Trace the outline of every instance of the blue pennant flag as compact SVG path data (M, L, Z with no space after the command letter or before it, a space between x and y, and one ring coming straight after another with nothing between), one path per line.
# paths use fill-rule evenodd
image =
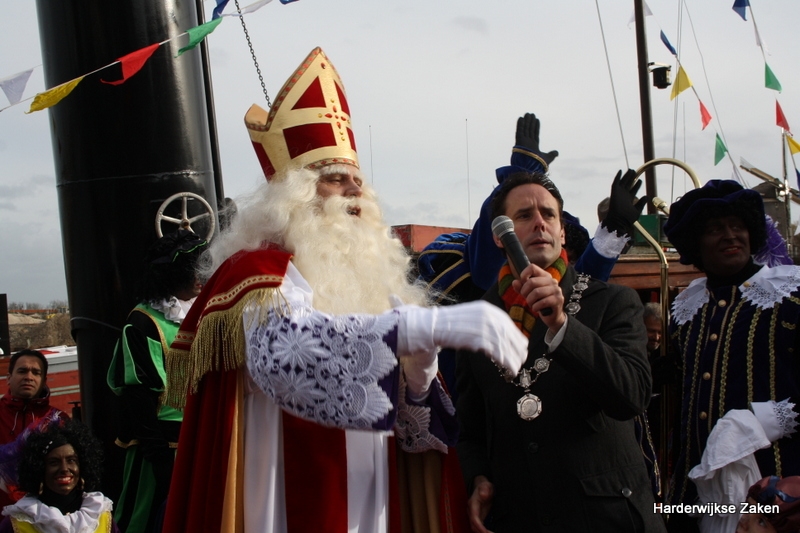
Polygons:
M285 5L286 4L297 1L298 0L280 0L281 3Z
M229 0L216 0L217 4L213 12L212 16L212 20L216 19L220 17Z
M746 8L750 5L748 0L735 0L732 8L736 13L740 15L742 19L746 21Z
M662 29L660 36L661 40L673 55L677 57L677 53L676 51L669 41Z
M798 181L798 186L800 189L800 170L795 169Z

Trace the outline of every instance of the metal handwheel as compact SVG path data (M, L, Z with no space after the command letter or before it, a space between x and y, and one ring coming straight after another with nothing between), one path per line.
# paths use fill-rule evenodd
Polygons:
M156 233L160 239L163 235L161 224L164 221L177 225L181 229L193 231L191 224L203 220L208 219L209 228L205 236L206 241L210 241L215 232L216 222L213 209L209 203L201 196L197 194L189 192L180 192L171 196L164 201L159 208L156 215ZM181 200L181 217L180 219L163 214L168 206L177 200ZM188 214L188 204L189 200L196 200L200 202L205 212L190 218Z

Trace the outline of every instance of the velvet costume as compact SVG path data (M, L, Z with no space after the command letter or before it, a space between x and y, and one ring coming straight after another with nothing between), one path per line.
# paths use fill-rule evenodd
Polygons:
M115 513L115 519L126 533L145 533L153 530L157 516L168 494L182 416L181 412L163 404L161 396L166 386L166 374L164 368L164 355L178 330L179 324L166 318L164 314L145 303L136 306L129 316L108 371L108 384L120 398L121 410L121 427L117 444L126 449L126 456L123 475L123 489Z
M273 246L266 249L239 252L222 264L208 283L184 321L169 356L169 401L178 406L186 399L185 416L164 529L168 533L196 531L268 532L345 531L356 522L366 531L400 531L401 509L408 510L402 493L408 489L395 462L395 446L419 453L426 449L445 450L457 431L452 406L436 381L425 405L407 404L396 355L397 315L391 311L380 315L327 315L311 308L311 289L290 262L291 255ZM465 498L460 480L441 478L440 498ZM463 518L441 513L440 521L425 530L462 531ZM361 507L359 516L347 516L354 511L351 490L374 495L373 504ZM360 476L352 474L362 463L375 466ZM372 450L370 454L353 455L353 449ZM394 430L396 439L387 438L386 430Z
M506 381L495 366L478 353L459 352L457 361L458 415L461 429L458 452L469 493L476 475L485 475L494 486L491 530L497 533L511 532L664 531L663 520L653 513L653 497L641 452L634 435L634 417L646 409L651 390L641 303L633 289L592 280L580 300L581 310L568 319L563 340L551 354L551 366L529 389L542 400L542 414L533 420L522 420L517 413L517 400L524 394L523 389ZM527 367L549 350L544 340L548 327L538 320L531 331ZM574 269L570 266L560 284L567 301L577 276ZM496 286L488 292L484 299L505 309Z
M800 401L800 293L800 267L795 266L762 267L757 273L736 284L724 284L708 289L706 277L696 280L674 301L670 330L670 345L682 356L682 383L684 390L681 408L680 448L670 489L670 503L694 503L697 489L687 478L688 471L699 463L709 434L717 420L731 409L748 409L750 402L779 401L786 399L796 404ZM757 451L755 456L762 475L792 476L800 474L800 437L796 434L778 439L770 448Z

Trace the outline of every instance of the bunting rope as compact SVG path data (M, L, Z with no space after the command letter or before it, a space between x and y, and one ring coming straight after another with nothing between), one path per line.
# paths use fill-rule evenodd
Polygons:
M243 19L243 15L253 13L272 0L259 0L234 13L220 14L229 0L216 0L217 4L211 21L199 25L171 38L152 44L123 56L108 64L27 98L22 98L28 80L33 70L40 65L6 78L0 79L0 86L8 99L10 105L0 108L0 112L33 99L28 114L54 106L70 94L81 81L88 77L118 64L122 65L122 79L111 81L101 79L100 82L118 86L140 71L156 50L165 44L185 36L190 37L187 45L179 49L176 58L194 48L216 29L224 17L237 16ZM279 0L283 5L297 0ZM266 89L259 70L259 76L266 95Z
M644 2L645 16L652 16L659 28L661 41L675 58L678 69L670 96L670 100L676 100L681 93L690 88L698 101L700 109L700 116L703 131L712 122L713 118L706 107L688 75L677 50L673 47L650 7ZM733 9L743 20L747 21L746 12L749 7L754 29L756 42L760 50L764 63L765 87L780 93L782 89L780 82L767 62L767 55L770 55L758 29L756 20L750 0L734 0ZM748 186L740 172L725 142L725 136L719 117L711 129L715 132L715 166L727 155L736 178L746 186ZM686 11L699 55L703 72L711 103L716 115L719 115L716 107L708 78L703 55L698 42L692 19L685 2L681 2L681 14ZM792 141L790 128L779 102L776 97L776 124L781 128L787 143ZM792 156L800 151L800 143L793 147L790 142L789 146ZM634 19L633 15L628 23L629 27ZM800 174L798 174L798 185L800 185Z

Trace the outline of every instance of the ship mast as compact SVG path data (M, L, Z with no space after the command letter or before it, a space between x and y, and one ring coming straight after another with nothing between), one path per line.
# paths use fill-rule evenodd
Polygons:
M641 117L644 163L653 160L655 156L652 117L650 95L649 66L645 26L644 0L634 0L634 10L637 50L638 78L639 84ZM651 198L657 196L656 180L654 167L649 167L645 173L645 185L646 195ZM648 214L656 214L656 209L652 202L648 202L647 209Z

